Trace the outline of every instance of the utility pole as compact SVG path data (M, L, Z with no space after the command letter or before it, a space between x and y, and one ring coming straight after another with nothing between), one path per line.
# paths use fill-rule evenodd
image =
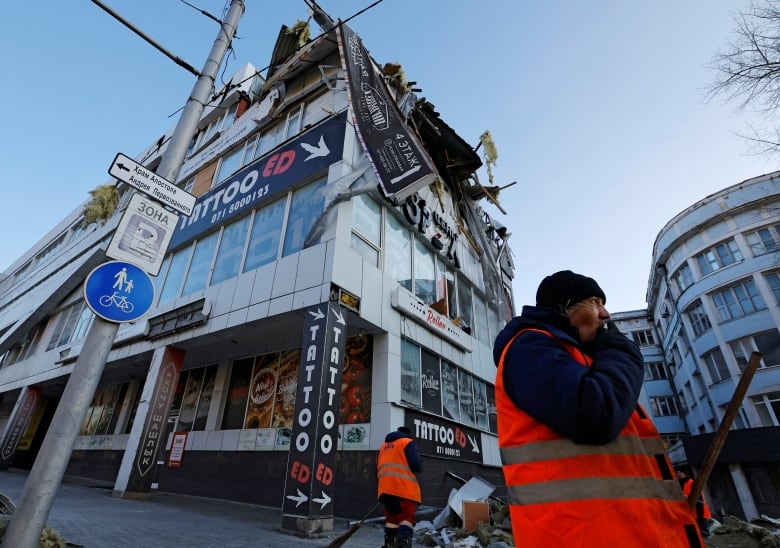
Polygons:
M75 364L54 417L27 480L22 497L3 540L3 545L16 548L36 548L50 511L53 500L60 485L72 453L75 442L102 374L118 330L118 325L96 317L88 333L82 350ZM231 0L229 11L223 22L203 68L192 90L156 173L169 181L176 181L191 139L212 92L218 71L238 26L238 22L244 11L244 0Z

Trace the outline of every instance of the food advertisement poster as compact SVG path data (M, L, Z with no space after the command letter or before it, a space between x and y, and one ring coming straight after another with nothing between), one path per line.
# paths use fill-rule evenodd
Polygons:
M373 350L373 339L366 334L348 338L345 344L345 355L342 382L342 396L340 412L340 424L348 425L371 422L371 386L372 376L371 369Z
M281 357L278 370L275 399L273 409L272 424L270 426L290 428L293 424L293 416L295 411L296 395L300 357L300 349L293 349L281 353ZM278 439L280 434L276 434Z
M203 382L204 368L189 371L181 402L181 409L179 413L178 422L176 426L176 431L191 431L195 418L199 396Z
M270 427L274 404L274 397L276 393L279 361L279 353L274 353L257 357L253 370L248 396L248 402L244 428L253 429Z
M347 424L345 425L341 425L341 444L340 448L346 450L369 450L369 440L370 426L367 424Z

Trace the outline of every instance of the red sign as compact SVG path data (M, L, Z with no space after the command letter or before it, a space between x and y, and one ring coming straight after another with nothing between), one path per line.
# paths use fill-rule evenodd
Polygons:
M171 447L167 464L168 467L181 467L187 439L188 435L188 432L174 432Z

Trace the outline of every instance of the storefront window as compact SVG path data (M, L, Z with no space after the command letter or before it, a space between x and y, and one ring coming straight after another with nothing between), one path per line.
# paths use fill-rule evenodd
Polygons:
M182 295L188 295L194 292L205 288L212 262L217 241L218 233L216 232L197 242L194 250L192 259L182 293Z
M234 362L232 368L223 417L222 426L223 430L239 429L243 428L247 406L248 396L254 358L244 358Z
M412 291L411 249L410 232L401 222L392 215L387 215L386 228L386 239L384 263L384 269L385 273L397 281L408 290Z
M212 285L233 277L238 274L247 236L247 230L249 223L249 217L245 217L227 226L223 231L215 263L211 281Z
M407 340L402 340L401 354L401 399L403 403L421 406L421 389L420 366L420 348Z
M127 383L100 388L96 391L84 421L80 430L80 435L101 435L112 434L115 427L119 409L121 408L121 402L127 390Z
M473 377L466 371L458 369L458 383L460 394L460 417L462 423L472 426L476 425L474 408L473 385Z
M247 254L243 270L245 273L276 260L278 253L284 215L286 200L281 199L257 211L254 217Z
M456 367L446 362L442 362L441 366L442 382L442 391L443 417L459 422L460 420L459 394L458 389L458 371Z
M309 233L324 212L325 198L321 191L326 185L328 179L324 178L294 192L292 196L284 239L282 257L286 256L299 251L316 243Z
M422 406L425 410L438 415L442 415L440 361L438 357L422 349L421 354Z

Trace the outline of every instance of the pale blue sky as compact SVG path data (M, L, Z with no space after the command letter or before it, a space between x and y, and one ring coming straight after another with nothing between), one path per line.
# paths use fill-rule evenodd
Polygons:
M349 22L378 63L398 62L450 126L475 147L483 130L490 129L499 152L495 183L518 182L499 196L508 216L489 206L487 210L508 227L517 270L514 288L518 307L531 302L541 277L566 267L595 277L606 291L610 311L643 309L653 243L664 223L696 201L731 184L778 169L777 160L749 155L747 143L734 134L745 131L746 116L720 100L706 105L704 90L713 75L704 66L732 35L732 13L746 5L743 1L699 0L616 1L434 0L387 0ZM5 270L58 221L87 198L90 189L110 181L107 171L117 151L133 156L174 125L195 79L88 0L69 2L44 0L31 4L18 1L4 6L0 29L5 68L0 100L4 131L0 132L0 187L5 198L1 223L0 269ZM104 0L111 7L192 66L201 69L218 27L179 0ZM247 62L265 69L281 25L308 17L304 0L248 1L224 78ZM372 3L368 0L322 0L319 4L335 18L345 19ZM226 3L205 0L189 2L220 17Z

